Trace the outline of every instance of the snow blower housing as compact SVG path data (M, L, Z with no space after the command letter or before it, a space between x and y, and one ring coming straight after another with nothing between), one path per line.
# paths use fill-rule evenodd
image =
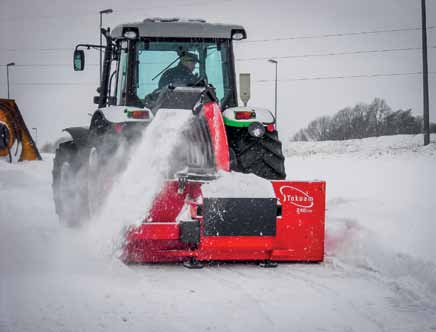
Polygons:
M121 142L129 143L137 139L159 111L168 110L192 111L193 119L190 130L184 132L186 146L177 150L166 185L156 197L142 225L127 230L123 258L127 262L187 261L190 265L203 260L322 261L324 250L324 216L325 182L311 182L285 181L284 157L272 113L266 109L238 106L233 42L247 37L244 28L237 25L210 24L202 20L147 19L142 22L117 26L113 31L102 30L106 43L102 77L99 89L100 95L93 99L99 106L93 115L89 127L65 129L73 136L71 141L61 144L54 160L53 186L56 209L61 219L72 226L95 212L105 193L103 165L113 162L113 153ZM211 194L210 188L222 181L219 171L228 172L249 173L267 183L263 194L254 196L242 192L230 195L223 191ZM83 70L85 65L84 48L98 48L98 45L78 44L74 53L74 70ZM251 94L245 80L241 80L241 92L245 98ZM88 186L75 186L77 176L85 176ZM85 213L79 213L84 205L89 207Z

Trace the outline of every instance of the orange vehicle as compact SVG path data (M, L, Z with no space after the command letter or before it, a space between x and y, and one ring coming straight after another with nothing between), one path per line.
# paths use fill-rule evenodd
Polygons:
M40 154L32 137L31 136L17 105L14 100L6 99L0 99L0 157L8 157L11 163L13 159L13 153L11 150L15 147L15 155L21 147L20 155L18 161L31 160L41 160Z

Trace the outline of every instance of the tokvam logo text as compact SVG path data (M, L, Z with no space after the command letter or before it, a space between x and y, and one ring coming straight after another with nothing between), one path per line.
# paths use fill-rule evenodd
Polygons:
M314 198L303 191L297 188L290 186L287 185L280 188L280 192L283 198L283 203L289 202L294 205L301 208L309 208L313 207L314 203Z

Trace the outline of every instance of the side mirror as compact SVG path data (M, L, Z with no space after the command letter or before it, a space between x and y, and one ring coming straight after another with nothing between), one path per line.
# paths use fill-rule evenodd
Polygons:
M83 71L85 64L85 55L83 50L75 50L74 53L73 59L73 63L74 71Z
M250 73L241 73L239 78L240 88L240 97L244 104L244 106L247 106L247 104L251 96L251 94L250 89L251 91L250 82L251 80Z

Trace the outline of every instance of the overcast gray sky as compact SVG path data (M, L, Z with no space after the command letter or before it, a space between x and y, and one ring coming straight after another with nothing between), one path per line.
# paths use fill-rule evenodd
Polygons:
M104 16L104 24L113 27L118 24L156 16L202 18L212 22L237 23L246 27L249 40L236 46L237 72L252 72L252 98L249 104L274 109L274 66L265 60L247 61L242 60L254 57L284 57L292 55L317 54L412 48L411 50L379 52L349 55L337 55L279 59L278 121L282 137L288 137L316 117L334 113L340 109L361 102L371 102L374 97L384 98L394 109L412 108L416 114L422 114L422 75L400 75L384 77L308 80L292 81L293 79L363 75L413 73L422 71L421 51L421 32L417 30L312 38L300 38L277 41L258 41L269 39L381 30L420 28L420 0L294 0L282 1L246 0L198 1L192 0L142 1L135 0L125 1L82 0L68 1L41 0L37 1L11 0L0 0L0 65L15 61L16 67L11 69L11 96L16 99L29 127L38 127L39 143L59 137L63 127L89 124L89 114L96 108L92 101L98 81L97 53L87 52L87 66L85 72L73 72L71 62L74 45L81 42L98 42L99 9L113 8L114 14ZM436 29L428 29L429 71L436 72ZM432 121L436 121L436 74L430 74L430 112ZM427 0L427 27L436 26L436 0ZM0 96L6 97L6 67L0 66Z

